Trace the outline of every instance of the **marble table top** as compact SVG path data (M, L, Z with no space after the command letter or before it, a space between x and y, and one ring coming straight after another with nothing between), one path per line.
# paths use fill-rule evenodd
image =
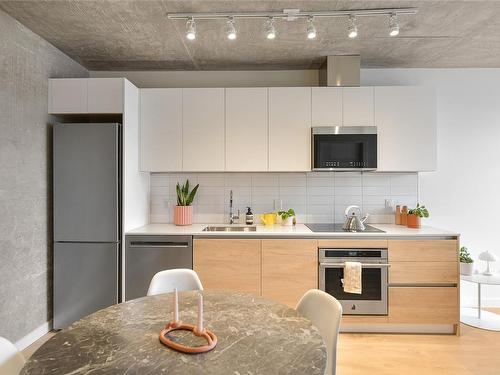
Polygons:
M218 345L210 352L196 355L179 353L162 345L158 337L160 331L171 318L172 306L172 293L136 299L101 310L78 321L52 338L33 354L20 374L74 374L289 374L323 374L326 364L326 350L320 334L310 321L302 317L294 310L276 302L244 293L223 291L204 291L205 325L218 336ZM180 319L186 323L196 324L197 308L197 292L181 292L179 296ZM184 342L199 339L176 332L178 340Z

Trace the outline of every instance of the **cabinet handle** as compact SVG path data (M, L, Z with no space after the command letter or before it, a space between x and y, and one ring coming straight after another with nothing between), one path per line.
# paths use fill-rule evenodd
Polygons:
M130 245L131 248L188 248L189 244L186 242L181 242L177 243L173 242L131 242Z

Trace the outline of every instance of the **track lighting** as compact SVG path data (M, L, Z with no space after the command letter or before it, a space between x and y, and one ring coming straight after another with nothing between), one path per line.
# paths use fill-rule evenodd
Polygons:
M267 39L271 40L275 39L276 35L276 31L274 23L274 17L270 17L267 22L266 27L266 35Z
M227 37L229 40L233 40L236 39L237 35L237 32L234 23L234 18L232 17L231 16L227 22Z
M358 36L358 32L356 23L356 19L355 16L350 15L348 21L348 34L349 38L355 38Z
M191 18L187 21L186 26L186 38L189 40L194 40L196 37L196 25L194 19L195 18Z
M316 29L313 22L313 18L314 17L310 16L307 21L307 38L310 39L315 39L316 37Z
M393 12L390 16L389 21L389 34L392 38L393 37L398 35L400 30L397 18L397 15L394 13Z

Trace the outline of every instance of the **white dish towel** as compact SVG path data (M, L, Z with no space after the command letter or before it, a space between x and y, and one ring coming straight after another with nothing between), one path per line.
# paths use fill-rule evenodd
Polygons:
M344 281L343 285L345 293L362 294L362 264L359 262L345 262L344 269Z

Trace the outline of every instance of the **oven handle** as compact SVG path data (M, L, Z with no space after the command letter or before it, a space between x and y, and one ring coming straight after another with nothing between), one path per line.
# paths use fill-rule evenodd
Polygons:
M379 264L365 263L361 263L363 269L364 268L386 268L390 267L390 264ZM321 266L325 266L326 267L330 266L331 267L344 267L345 265L345 263L320 263Z

